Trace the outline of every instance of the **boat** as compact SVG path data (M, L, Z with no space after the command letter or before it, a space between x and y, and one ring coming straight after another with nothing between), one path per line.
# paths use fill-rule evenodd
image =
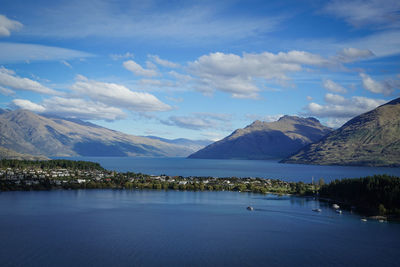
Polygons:
M368 220L366 218L362 218L361 221L366 222Z
M246 209L250 211L253 211L254 209L252 206L248 206Z
M320 212L323 211L319 208L314 208L316 209L312 209L312 211L316 212Z
M331 206L335 209L339 209L341 207L339 205L335 204L334 204Z
M337 209L336 211L337 212L335 213L342 214L342 210Z
M385 222L385 220L381 219L378 221L381 223Z

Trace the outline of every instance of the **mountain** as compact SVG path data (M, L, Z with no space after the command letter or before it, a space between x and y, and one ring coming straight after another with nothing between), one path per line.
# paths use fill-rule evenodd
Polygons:
M90 123L74 119L67 119L56 117L46 116L42 116L26 110L17 110L13 111L6 111L0 115L0 146L22 153L37 155L44 155L49 157L66 156L139 156L162 157L183 157L192 153L196 150L184 145L169 143L154 139L126 134L112 130Z
M43 156L35 156L27 154L22 154L6 148L0 147L0 159L8 159L27 160L48 160L48 158Z
M212 143L214 141L208 140L193 140L184 138L170 139L163 138L155 136L145 136L145 137L162 141L163 142L169 143L171 144L182 145L188 148L193 150L193 152L197 151Z
M266 122L256 121L242 129L235 130L231 135L204 148L189 156L189 158L237 159L258 159L283 158L295 152L305 145L317 141L332 130L322 125L316 118L303 118L295 116L284 116L275 122Z
M376 166L400 166L400 98L396 99L369 112L360 115L350 120L340 128L330 133L318 142L308 145L290 157L281 162L288 163L315 164L324 165L353 165Z

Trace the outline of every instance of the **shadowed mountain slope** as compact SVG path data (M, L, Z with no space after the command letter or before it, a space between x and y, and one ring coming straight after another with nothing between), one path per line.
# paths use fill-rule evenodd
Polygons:
M189 158L239 159L258 159L283 158L293 153L305 145L318 140L332 130L322 125L319 121L313 118L303 118L295 116L284 116L275 122L266 122L256 121L244 128L235 131L227 137L208 146L189 156Z
M369 112L360 115L350 120L340 128L330 133L318 142L308 145L290 157L281 162L288 163L314 164L323 165L348 165L381 166L400 166L400 98L396 99Z
M83 121L71 119L65 119L56 117L42 116L26 110L7 111L0 115L0 146L10 149L20 153L25 153L35 155L43 155L51 157L60 156L139 156L162 157L179 157L186 156L196 151L184 145L169 143L154 139L126 134Z

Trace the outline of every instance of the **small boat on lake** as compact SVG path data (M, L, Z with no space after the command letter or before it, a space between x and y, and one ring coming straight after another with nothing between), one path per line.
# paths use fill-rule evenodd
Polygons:
M254 209L252 206L248 206L246 209L250 211L253 211Z
M337 212L335 213L342 214L342 210L337 209L336 211Z
M314 208L316 209L312 209L312 211L316 212L320 212L323 211L319 208Z
M368 220L366 218L362 218L361 221L366 222Z
M334 204L331 206L335 209L339 209L341 207L339 205L335 204Z

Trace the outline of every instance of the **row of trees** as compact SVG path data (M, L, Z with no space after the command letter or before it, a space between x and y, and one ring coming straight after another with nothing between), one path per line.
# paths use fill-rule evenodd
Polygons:
M17 168L21 169L28 168L54 169L62 168L64 169L87 170L104 170L99 163L90 162L86 161L75 161L59 159L58 160L36 161L22 160L18 160L2 159L0 162L0 168Z
M400 215L400 179L397 177L385 175L374 175L376 176L354 179L349 179L335 180L328 184L321 187L319 191L320 196L329 198L356 206L365 212L375 213L380 213L381 215L390 214Z

